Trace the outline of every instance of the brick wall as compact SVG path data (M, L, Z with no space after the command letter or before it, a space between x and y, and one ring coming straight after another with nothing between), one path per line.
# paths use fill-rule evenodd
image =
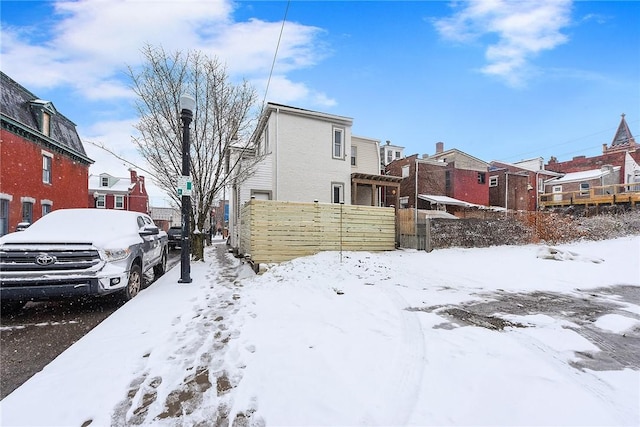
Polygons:
M15 227L22 219L22 205L21 198L26 197L36 199L33 207L33 222L42 216L42 201L52 201L52 210L64 208L88 208L88 165L73 160L65 155L46 148L33 142L23 140L21 137L2 129L0 136L0 193L12 196L12 200L9 204L9 232L15 231ZM53 155L51 184L43 183L42 159L43 150Z

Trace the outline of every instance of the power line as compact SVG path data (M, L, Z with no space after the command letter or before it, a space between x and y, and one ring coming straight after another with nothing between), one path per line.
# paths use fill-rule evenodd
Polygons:
M535 150L522 153L517 155L512 155L506 159L515 159L519 157L521 158L529 154L533 154L538 153L542 150L546 150L558 147L565 145L570 144L583 139L588 138L602 134L606 132L617 131L618 126L601 130L591 134L571 139L564 142L559 143L550 145L543 147L539 147ZM577 153L588 150L598 148L594 146L592 147L583 147L578 150L573 151L568 153L562 153L558 155L564 155ZM640 120L636 120L629 122L626 124L634 124L640 122ZM635 139L636 135L631 134L630 137ZM601 147L602 145L597 146Z
M135 168L144 172L149 176L153 178L157 179L154 173L151 172L122 157L106 147L103 143L99 143L87 140L83 141L103 150L112 155L118 159Z
M282 22L278 40L271 67L264 95L263 100L261 107L261 114L264 107L271 80L276 61L283 32L284 27L288 13L289 8L290 4L290 0L289 0L286 7L284 16Z

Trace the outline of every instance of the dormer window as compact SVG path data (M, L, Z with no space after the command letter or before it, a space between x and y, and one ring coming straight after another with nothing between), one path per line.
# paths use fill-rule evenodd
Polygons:
M101 177L100 187L109 187L109 178L107 177Z
M42 133L46 136L50 136L50 123L51 117L49 113L44 111L42 113L42 130L41 128Z
M36 121L38 126L38 130L45 136L51 136L51 117L57 113L51 102L39 99L35 99L30 103L33 114L34 113Z

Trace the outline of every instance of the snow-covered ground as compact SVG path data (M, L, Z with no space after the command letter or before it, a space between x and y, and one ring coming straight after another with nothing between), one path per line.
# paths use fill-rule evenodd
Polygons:
M0 403L2 425L80 426L139 425L179 426L240 425L303 425L326 426L386 425L640 425L640 236L560 246L559 252L540 245L478 249L450 249L431 252L399 251L384 253L323 253L274 266L259 277L227 253L222 242L207 250L207 262L192 264L192 284L178 284L180 269L176 267L98 326Z

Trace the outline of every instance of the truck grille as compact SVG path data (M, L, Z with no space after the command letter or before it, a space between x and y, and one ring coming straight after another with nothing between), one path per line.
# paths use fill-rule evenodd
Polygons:
M87 270L100 263L100 256L97 250L92 248L66 247L61 248L59 247L43 248L41 245L37 250L28 248L23 245L13 247L9 244L5 244L0 251L0 272L58 272L78 270Z

